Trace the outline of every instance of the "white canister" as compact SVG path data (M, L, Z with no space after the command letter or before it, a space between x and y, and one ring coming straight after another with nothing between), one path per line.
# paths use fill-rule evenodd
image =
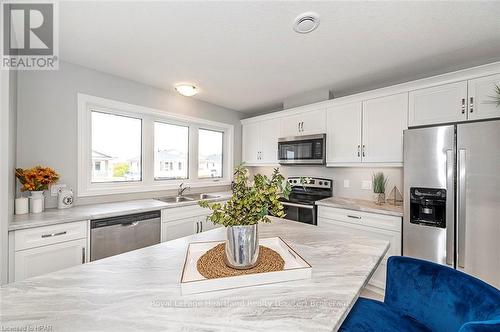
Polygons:
M31 191L30 200L30 212L33 213L39 213L43 212L44 208L44 198L43 191Z
M27 214L29 211L29 199L25 197L15 198L15 213L16 215Z

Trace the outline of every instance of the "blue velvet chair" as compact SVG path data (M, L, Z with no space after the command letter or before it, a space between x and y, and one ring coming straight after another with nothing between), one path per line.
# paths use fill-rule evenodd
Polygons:
M359 298L345 320L339 331L344 332L474 332L500 332L500 291L493 287L475 278L454 269L426 261L405 257L393 256L388 259L386 290L384 302L377 301L363 298Z

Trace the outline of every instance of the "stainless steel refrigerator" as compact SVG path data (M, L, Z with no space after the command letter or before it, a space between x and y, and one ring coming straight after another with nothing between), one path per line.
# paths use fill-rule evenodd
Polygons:
M433 127L409 129L404 132L404 211L403 234L403 255L424 259L450 266L479 278L500 289L500 120Z

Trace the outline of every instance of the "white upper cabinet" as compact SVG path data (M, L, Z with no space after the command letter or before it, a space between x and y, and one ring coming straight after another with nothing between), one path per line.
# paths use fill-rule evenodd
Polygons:
M498 106L494 99L495 93L495 85L500 86L500 74L494 75L479 78L468 81L468 92L469 96L468 115L468 119L471 120L500 117L500 106Z
M280 137L287 137L304 135L321 134L326 133L326 111L324 107L319 109L315 109L301 113L288 116L281 118L281 124Z
M409 126L416 126L443 123L462 121L467 120L467 80L455 83L448 84L412 91L409 92Z
M363 122L362 137L363 141L361 150L363 162L378 163L403 163L403 130L407 129L408 92L369 100L363 102Z
M327 163L356 163L361 162L361 135L362 113L362 102L355 102L357 103L328 107L327 112Z
M253 164L258 163L259 159L260 139L260 122L256 122L254 123L247 123L242 126L242 158L245 163L249 164Z
M242 128L242 151L243 161L248 165L273 165L278 164L278 159L277 155L278 147L278 138L280 130L280 119L271 119L255 122L245 123Z
M260 158L259 163L266 164L278 164L278 143L280 123L280 119L271 119L269 120L265 120L260 122L261 132L260 136L261 140L260 145Z

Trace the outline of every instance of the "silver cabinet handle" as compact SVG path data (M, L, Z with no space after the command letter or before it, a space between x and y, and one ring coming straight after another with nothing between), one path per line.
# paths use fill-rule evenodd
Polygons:
M203 232L203 221L200 221L200 232Z
M454 266L454 239L455 235L454 218L454 203L453 199L447 199L446 202L446 265ZM446 152L446 188L448 197L454 197L454 150L449 148Z
M67 234L67 231L65 231L61 232L48 234L43 234L42 233L41 238L46 238L58 236Z
M459 149L458 153L457 168L457 186L458 190L457 201L457 231L456 229L457 238L456 242L457 252L458 266L464 269L465 265L465 237L466 229L465 225L466 217L466 149Z
M359 216L351 215L347 215L347 217L355 219L361 219L361 217Z
M199 221L196 221L196 233L199 233Z
M360 145L357 145L357 156L360 157L361 156L360 153Z
M461 113L464 114L465 114L466 106L466 98L462 98L461 103Z
M304 122L301 122L301 130L303 133L304 129Z
M298 130L300 133L301 130L300 125L300 121L298 124Z
M362 148L362 157L365 157L365 146L363 143Z
M470 103L469 105L470 109L470 113L473 113L474 109L473 111L474 107L474 97L470 97Z
M82 247L82 264L84 264L86 260L85 249L85 247Z

